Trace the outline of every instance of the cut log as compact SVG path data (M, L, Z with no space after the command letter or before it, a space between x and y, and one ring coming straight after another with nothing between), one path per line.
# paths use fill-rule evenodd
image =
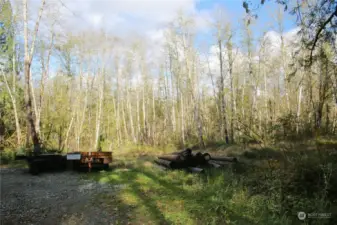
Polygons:
M174 164L170 161L158 159L154 161L156 162L154 163L156 163L161 166L167 167L168 168L172 168L172 164Z
M164 156L159 156L158 158L163 160L167 160L173 162L171 161L180 162L185 160L185 157L181 155L162 155Z
M175 155L181 155L185 157L187 156L191 156L192 154L192 150L189 148L188 148L185 150L174 152L171 154Z
M204 153L203 156L204 160L208 161L212 159L210 158L212 158L210 154L206 153Z
M208 161L208 164L215 168L217 168L221 167L221 165L216 163L213 161Z
M237 162L238 161L236 157L211 157L211 160L218 161L222 161L233 162Z
M194 167L188 167L188 171L192 172L193 173L200 173L204 171L202 168Z
M200 152L197 153L192 155L193 156L189 158L188 166L193 167L201 165L206 165L208 160L210 159L210 155L207 153L204 154Z
M207 161L210 163L215 163L221 165L228 165L232 164L232 162L226 161L211 160Z

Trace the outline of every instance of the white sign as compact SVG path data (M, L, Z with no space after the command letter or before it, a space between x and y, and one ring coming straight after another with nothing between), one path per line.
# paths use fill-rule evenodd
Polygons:
M81 154L79 153L75 154L67 154L67 160L80 160L81 158Z

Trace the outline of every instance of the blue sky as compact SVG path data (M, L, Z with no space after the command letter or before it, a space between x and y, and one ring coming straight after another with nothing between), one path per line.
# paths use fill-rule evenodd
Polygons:
M208 20L214 16L214 10L221 6L224 10L226 19L231 22L233 28L236 34L234 40L238 45L242 39L241 31L243 18L246 12L242 6L242 0L63 0L64 5L57 5L61 2L57 0L48 0L46 4L57 4L52 7L47 7L43 23L49 20L47 15L59 13L62 26L61 29L63 33L67 34L85 30L91 32L94 30L104 30L117 36L121 36L125 43L131 43L134 38L140 35L144 37L153 47L154 51L158 48L158 44L162 43L165 39L164 31L170 21L175 19L179 10L188 13L192 13L201 31L198 35L197 44L204 46L205 50L215 43L214 38L208 27L209 26ZM253 31L255 40L262 36L265 32L273 30L277 32L276 20L277 10L279 6L271 0L257 10L258 19L251 27ZM295 24L296 18L292 17L286 11L283 23L285 32L295 28ZM30 14L33 18L37 15L41 0L29 0L31 9ZM251 0L256 6L261 0ZM53 63L55 67L56 62Z
M280 9L283 13L283 26L284 32L288 32L296 27L296 17L291 15L290 15L288 11L284 12L283 7L273 1L268 1L262 6L258 4L261 0L252 0L252 8L256 8L255 12L258 16L257 20L251 25L252 33L253 31L255 42L265 33L272 30L278 32L279 30L277 23L277 13ZM242 19L246 14L245 10L242 5L242 0L202 0L196 3L197 9L201 11L211 11L215 8L222 7L225 11L226 19L229 20L236 35L234 40L238 45L242 38L241 32L242 30ZM199 42L208 42L209 45L212 40L214 44L213 36L208 32L198 36Z
M246 13L242 5L242 0L202 0L197 3L197 9L202 10L212 10L216 6L221 6L227 11L230 16L230 21L231 19L232 24L236 24L240 18ZM258 16L257 25L257 29L261 29L272 28L273 25L275 25L275 18L271 19L276 15L276 12L280 5L276 4L275 1L266 1L266 3L258 8L256 12ZM294 28L296 19L294 16L290 16L288 12L285 12L284 25L285 31L289 31L289 30ZM260 0L252 0L253 6L256 7ZM260 30L254 30L258 32Z
M49 10L59 14L61 18L62 29L66 32L75 32L79 30L104 30L113 34L128 38L138 36L146 36L154 42L163 39L163 31L169 22L175 19L179 10L189 14L193 13L198 27L208 34L203 36L203 39L210 39L211 35L208 31L209 23L210 18L214 17L214 12L216 8L223 8L226 20L230 21L236 33L239 34L242 27L242 22L245 15L245 11L242 5L242 0L63 0L63 5L56 5L60 4L59 0L48 0L47 4L57 4L49 8ZM254 25L251 27L256 38L261 36L265 32L272 30L277 31L276 20L277 10L280 6L273 0L269 0L261 7L255 11L258 17ZM284 25L284 33L294 28L296 19L287 12L285 12ZM34 16L37 12L42 0L30 0L30 6L35 8L30 15ZM261 0L250 0L252 7L256 7ZM45 12L48 15L52 12Z

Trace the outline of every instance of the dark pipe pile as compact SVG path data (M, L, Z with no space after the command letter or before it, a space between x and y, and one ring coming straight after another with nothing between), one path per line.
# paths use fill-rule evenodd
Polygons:
M181 151L171 153L171 154L159 156L155 161L155 163L162 167L166 169L185 169L193 173L199 173L204 171L201 167L211 167L218 168L223 167L229 164L237 162L237 158L233 157L213 157L207 153L196 152L198 153L192 153L192 150L188 148L188 149Z

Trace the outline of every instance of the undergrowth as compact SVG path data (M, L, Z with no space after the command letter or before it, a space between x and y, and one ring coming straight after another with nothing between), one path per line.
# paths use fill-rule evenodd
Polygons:
M308 150L304 149L292 149L252 148L246 151L238 151L241 163L225 169L209 169L203 174L190 174L183 171L162 171L152 164L151 156L130 160L124 158L117 163L118 167L109 172L89 175L100 182L116 185L123 185L119 193L117 206L122 209L129 208L128 214L122 216L134 224L239 224L278 224L282 225L293 224L337 224L336 216L337 188L336 158L331 151L325 151L325 149ZM298 220L297 213L302 211L308 213L331 213L331 218L308 218L304 221ZM231 154L236 155L232 147ZM106 197L106 202L113 201ZM220 147L216 145L216 153Z

